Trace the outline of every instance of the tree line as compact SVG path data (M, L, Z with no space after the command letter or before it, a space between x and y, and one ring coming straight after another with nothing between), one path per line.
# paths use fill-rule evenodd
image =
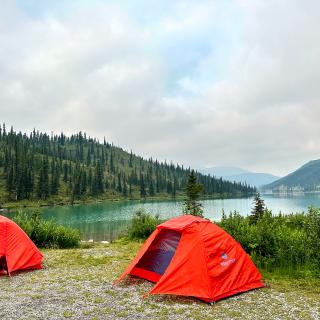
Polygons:
M29 134L15 131L12 127L8 131L4 123L0 128L0 190L4 187L7 200L40 199L44 200L56 196L66 196L73 200L90 196L94 197L101 196L145 197L160 195L170 195L174 197L185 190L191 169L177 164L157 161L151 158L145 159L131 152L126 151L104 140L102 142L81 132L67 137L64 133L50 135L34 130ZM196 172L195 174L198 182L203 185L203 196L242 196L251 194L255 192L254 188L243 183L229 182Z

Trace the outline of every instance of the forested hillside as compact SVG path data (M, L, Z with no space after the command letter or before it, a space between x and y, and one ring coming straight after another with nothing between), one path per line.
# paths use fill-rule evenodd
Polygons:
M320 191L320 159L310 161L299 168L295 171L284 177L270 184L264 186L264 189L268 190L279 191Z
M9 201L29 200L66 201L73 203L75 199L99 198L142 198L160 196L175 196L183 193L190 170L182 166L150 159L145 159L130 152L130 153L105 141L101 143L96 139L92 138L81 132L68 137L62 133L58 135L42 133L35 130L29 134L17 132L12 128L8 131L4 123L0 128L0 204ZM254 189L244 184L227 182L210 176L197 173L198 182L204 185L204 196L242 196L254 193Z

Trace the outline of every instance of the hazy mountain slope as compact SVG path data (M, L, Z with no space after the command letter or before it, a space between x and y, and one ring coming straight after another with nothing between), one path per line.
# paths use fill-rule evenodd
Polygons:
M219 177L232 176L246 173L250 173L250 171L238 167L228 166L216 166L218 167L203 168L199 170L201 173L206 174L215 175L213 176Z
M295 171L284 177L269 184L264 186L264 189L270 189L277 190L286 189L290 190L295 189L299 190L300 188L305 191L312 191L320 189L320 159L310 161Z
M266 173L256 173L237 167L220 166L222 167L215 167L203 169L199 170L203 173L214 175L216 177L221 177L226 180L230 181L234 181L248 184L256 187L260 187L263 185L268 184L280 178L279 177Z
M278 179L279 179L279 177L266 173L245 173L241 174L232 176L224 176L223 178L228 181L245 182L250 185L257 187L260 187L266 184L272 183L273 182Z

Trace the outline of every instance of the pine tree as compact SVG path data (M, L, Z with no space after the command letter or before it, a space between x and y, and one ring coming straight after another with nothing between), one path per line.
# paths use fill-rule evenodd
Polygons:
M10 165L7 175L6 180L6 187L9 197L9 199L11 199L13 191L14 191L14 170L13 165Z
M174 177L173 185L172 192L172 197L176 197L177 183L176 177Z
M44 157L42 161L40 171L38 183L37 194L40 199L45 200L49 195L49 165L48 158L46 157Z
M83 195L86 193L87 187L87 174L85 170L82 171L81 180L81 187L80 194Z
M65 162L63 165L63 181L66 183L68 180L68 164Z
M94 186L93 187L93 194L94 194L98 195L103 193L104 191L104 177L102 167L100 161L101 160L97 160L95 169L95 173L93 181Z
M123 196L126 197L128 196L128 191L127 184L125 179L123 179L123 183L122 192Z
M133 158L132 149L130 153L129 163L129 167L132 168L133 166Z
M254 202L253 204L254 206L249 217L252 224L256 224L258 220L262 217L266 208L265 205L264 201L261 197L259 193L256 193L255 197L254 198Z
M203 212L202 205L198 200L200 197L201 193L203 190L203 186L197 183L197 179L194 171L193 169L190 173L186 189L187 198L184 204L184 214L191 214L191 215L203 217Z
M86 162L86 164L88 167L91 163L91 157L90 148L88 148L87 153Z
M58 193L59 187L59 180L60 176L59 167L54 163L56 162L52 162L51 166L51 195L56 195Z
M150 196L154 196L155 194L153 182L151 179L149 186L149 194Z
M110 170L112 173L116 173L115 172L114 157L112 152L111 151L110 160Z
M142 174L141 173L140 180L140 196L141 198L145 198L146 196L146 192L144 178Z
M118 177L117 190L120 194L122 191L121 176L119 172Z
M129 186L129 195L131 198L132 195L132 190L133 192L132 188L132 185L130 181Z

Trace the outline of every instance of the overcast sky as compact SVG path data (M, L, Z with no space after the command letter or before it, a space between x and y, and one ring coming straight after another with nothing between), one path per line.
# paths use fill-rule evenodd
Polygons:
M50 133L63 131L68 134L83 131L93 136L103 138L143 156L170 160L197 168L208 166L237 166L254 171L284 175L306 162L320 157L320 1L282 0L255 1L157 0L104 1L94 0L65 1L59 0L0 0L0 119L17 130L28 131L34 128Z

